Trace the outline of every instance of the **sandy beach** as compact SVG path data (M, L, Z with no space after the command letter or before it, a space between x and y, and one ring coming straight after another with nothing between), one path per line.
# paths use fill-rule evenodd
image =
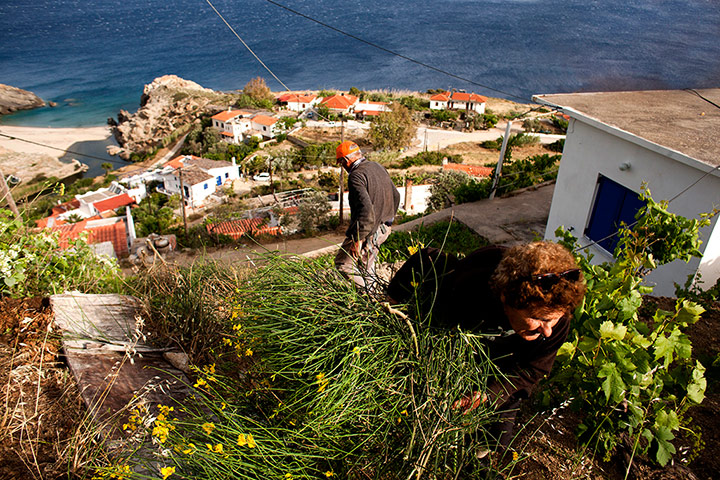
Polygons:
M108 126L69 128L30 127L20 126L9 126L0 124L0 154L9 151L27 154L37 154L46 155L58 159L64 156L66 150L76 143L91 141L101 141L110 137L111 133ZM17 138L18 140L10 139L3 135Z

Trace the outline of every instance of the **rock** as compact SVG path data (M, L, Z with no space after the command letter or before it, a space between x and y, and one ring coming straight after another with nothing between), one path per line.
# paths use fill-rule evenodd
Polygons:
M47 102L47 104L48 106L54 108L58 106L57 102L51 101Z
M116 141L127 151L141 154L148 153L162 144L162 140L177 128L196 121L202 113L216 113L218 109L210 106L224 96L193 82L173 75L168 75L157 78L144 87L140 109L134 114L121 110L118 114L116 125L111 125Z
M187 354L179 352L164 352L163 357L173 366L179 370L187 374L190 373L189 366L189 359Z
M107 153L112 156L115 156L120 154L123 150L121 147L113 145L108 145L106 148Z
M34 93L11 86L0 84L0 114L7 114L19 110L30 109L45 106L45 102L36 95Z

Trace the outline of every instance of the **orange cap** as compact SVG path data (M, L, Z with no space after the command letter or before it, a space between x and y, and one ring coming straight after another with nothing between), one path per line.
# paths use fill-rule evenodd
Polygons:
M359 152L360 150L359 146L355 143L351 141L344 141L337 147L336 152L336 159L340 159L349 155L356 152Z

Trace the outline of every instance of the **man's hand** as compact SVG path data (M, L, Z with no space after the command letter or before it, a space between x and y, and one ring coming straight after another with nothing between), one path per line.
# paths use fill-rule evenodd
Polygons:
M363 242L352 242L349 246L348 250L348 254L353 258L359 258L359 254L361 249L362 243Z
M478 407L483 403L487 401L487 396L484 392L474 391L468 395L454 402L452 406L453 409L463 409L463 413L466 413Z

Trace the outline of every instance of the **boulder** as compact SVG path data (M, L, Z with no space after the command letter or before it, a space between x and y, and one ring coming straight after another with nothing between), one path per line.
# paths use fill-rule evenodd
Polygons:
M19 110L30 109L45 106L45 102L34 93L11 86L0 84L0 114L7 114Z

